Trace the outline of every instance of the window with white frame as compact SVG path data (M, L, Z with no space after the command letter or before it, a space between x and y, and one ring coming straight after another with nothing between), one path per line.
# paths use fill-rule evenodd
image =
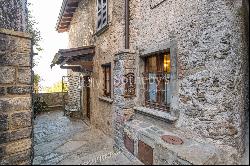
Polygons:
M97 0L97 31L101 30L103 28L107 25L108 21L108 17L106 16L108 16L107 12L108 14L107 7L108 3L107 1L109 0Z

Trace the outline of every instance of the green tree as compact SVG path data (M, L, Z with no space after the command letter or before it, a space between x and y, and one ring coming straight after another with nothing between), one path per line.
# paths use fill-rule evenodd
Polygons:
M28 33L32 36L33 40L33 42L34 46L37 51L41 51L43 50L40 45L40 42L42 39L40 30L35 26L38 24L38 21L34 18L30 9L30 6L33 4L29 3L28 4L28 24L27 29Z
M34 77L34 93L38 94L37 93L39 92L39 88L40 88L39 84L41 80L41 77L37 74L35 74Z
M50 87L48 87L44 89L45 93L49 93L62 92L62 82L61 81L56 83L52 86ZM68 90L67 84L64 84L63 87L64 87L63 92L67 92Z

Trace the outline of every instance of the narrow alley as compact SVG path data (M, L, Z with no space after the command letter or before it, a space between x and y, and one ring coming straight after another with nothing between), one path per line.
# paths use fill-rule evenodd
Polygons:
M63 116L63 111L52 111L54 112L49 112L38 115L34 123L34 157L33 164L36 165L56 165L54 164L65 165L71 164L76 165L90 165L95 164L102 165L127 165L140 164L139 160L130 160L121 153L119 151L115 152L112 147L113 143L112 139L108 137L100 131L96 129L90 127L85 124L82 120L72 119L66 116Z
M86 0L0 0L0 165L234 165L249 164L249 0Z

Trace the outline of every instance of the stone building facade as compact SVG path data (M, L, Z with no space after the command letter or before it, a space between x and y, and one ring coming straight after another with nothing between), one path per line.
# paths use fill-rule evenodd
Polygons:
M232 1L220 0L214 1L204 0L200 1L194 0L189 1L177 0L173 1L165 0L82 0L64 1L57 27L58 32L69 31L69 47L74 48L94 46L94 56L90 63L94 63L90 73L82 72L82 76L90 76L91 82L89 99L90 103L90 123L114 138L116 147L126 152L129 157L136 157L146 164L239 164L245 151L247 118L249 84L248 43L248 31L244 17L248 17L249 12L246 6L247 1ZM162 57L155 61L159 67L159 63L164 62L164 67L169 65L170 70L165 71L165 88L147 81L157 82L158 75L150 73L145 80L145 75L152 67L150 57ZM110 95L105 95L107 77L104 69L107 64L111 67L111 76ZM73 61L82 61L73 57ZM83 87L83 96L86 94ZM99 20L103 21L99 26ZM84 106L82 112L86 111Z
M0 0L0 165L15 164L31 164L32 156L32 94L32 50L31 37L26 33L27 25L27 15L26 0Z

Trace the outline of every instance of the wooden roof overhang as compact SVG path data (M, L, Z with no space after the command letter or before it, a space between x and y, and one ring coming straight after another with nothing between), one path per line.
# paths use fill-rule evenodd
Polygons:
M78 7L80 0L63 0L63 1L60 12L57 23L56 28L56 29L59 33L68 31L69 29L70 24L72 20L73 16L75 12Z
M58 51L54 57L51 66L52 67L56 65L60 65L60 68L65 69L70 69L74 71L75 72L92 72L93 70L93 58L95 54L95 46L87 46L83 47L67 49L62 49Z

